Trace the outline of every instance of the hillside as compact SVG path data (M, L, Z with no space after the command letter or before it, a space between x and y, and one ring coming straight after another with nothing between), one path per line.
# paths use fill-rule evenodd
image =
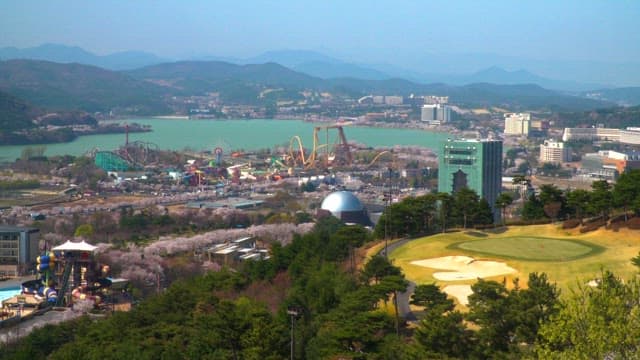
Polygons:
M62 64L44 61L26 60L11 60L0 62L0 90L8 92L26 100L35 105L55 109L78 109L90 112L106 112L114 110L121 113L143 115L165 113L169 111L162 101L166 92L164 88L143 81L139 81L125 74L85 65L75 64Z
M272 63L239 65L218 61L186 61L161 64L130 71L126 73L137 79L159 84L169 87L171 91L188 95L198 95L208 92L219 91L223 100L238 103L257 103L259 93L266 88L283 88L287 90L297 90L312 89L321 87L321 80L302 73L296 72L278 64Z
M32 128L36 125L32 120L40 111L24 101L4 92L0 91L0 134L7 134L15 131Z
M604 89L594 91L586 92L581 95L591 98L609 101L614 102L622 106L635 106L640 105L640 87L622 87L624 88Z
M640 105L633 107L615 107L582 112L570 112L560 113L553 115L552 119L557 127L574 127L582 125L592 125L603 124L607 127L612 128L618 128L635 127L640 126Z
M609 107L613 104L600 100L569 96L534 85L500 85L481 83L462 86L454 86L442 84L422 84L402 79L366 80L351 78L322 79L292 70L276 63L239 65L218 61L188 61L159 64L124 72L117 72L80 64L64 64L31 60L11 60L0 63L0 90L11 93L37 106L53 109L76 109L91 112L112 112L127 115L150 115L171 113L167 103L167 97L201 95L208 92L219 92L222 101L227 104L269 104L273 99L258 96L266 89L279 89L290 98L279 100L298 99L302 90L328 91L334 94L355 97L372 94L388 95L433 94L449 96L454 103L469 107L501 106L515 110L528 109L541 109L555 111L581 111Z
M370 94L390 94L407 96L412 93L419 94L435 94L451 96L453 102L471 106L505 106L513 108L543 108L549 110L562 110L569 111L593 109L612 105L601 100L589 99L566 95L534 85L499 85L483 83L460 86L453 86L442 84L422 84L403 79L367 80L346 77L342 78L322 79L294 71L275 63L239 65L218 61L191 61L160 64L126 72L133 77L169 87L178 92L194 95L219 90L223 99L233 102L255 102L260 90L271 87L284 88L291 91L307 89L332 92L337 94L357 97Z

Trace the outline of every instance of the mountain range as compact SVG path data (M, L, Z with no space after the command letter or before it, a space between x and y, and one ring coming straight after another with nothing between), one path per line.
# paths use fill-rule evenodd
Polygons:
M121 70L132 69L154 64L165 62L171 60L161 58L153 54L139 51L131 51L119 52L107 55L97 55L78 47L55 44L45 44L35 47L20 49L13 47L8 47L0 48L0 60L21 59L42 60L61 63L77 63L96 66L112 70Z
M567 95L531 84L505 85L482 83L459 86L440 84L423 84L401 79L369 80L350 78L323 79L295 71L275 63L240 65L217 61L185 61L159 64L122 72L74 63L68 64L31 60L11 60L0 62L0 89L40 107L58 109L78 109L90 112L103 112L116 110L121 113L143 115L169 113L167 98L174 96L202 95L207 92L219 92L225 103L250 104L266 104L274 99L259 96L266 89L278 89L289 97L299 96L301 90L327 91L335 94L356 97L372 94L390 95L431 94L450 96L455 103L468 107L501 106L517 110L526 109L541 109L561 111L585 110L610 106L610 102Z
M432 55L425 58L423 66L416 65L417 70L390 64L372 64L349 62L314 51L306 50L280 50L266 52L248 59L214 56L200 56L187 58L181 60L208 61L222 61L241 65L274 62L303 73L325 79L348 77L369 80L381 80L393 78L402 78L421 83L444 83L452 85L464 85L481 82L500 84L535 84L545 88L574 93L613 88L605 83L586 82L559 80L537 75L524 69L510 71L496 65L482 66L489 63L491 58L486 55L469 55L461 59ZM0 48L0 60L17 59L25 59L44 60L63 63L78 63L96 66L112 70L129 70L177 60L160 57L150 53L138 51L119 52L107 55L97 55L78 47L55 44L45 44L35 47L20 49L13 47ZM471 64L478 64L475 71L466 72L462 71L453 72L445 63L451 63L465 61ZM514 59L507 58L498 60L506 64L513 63ZM588 64L582 64L581 68L588 67Z

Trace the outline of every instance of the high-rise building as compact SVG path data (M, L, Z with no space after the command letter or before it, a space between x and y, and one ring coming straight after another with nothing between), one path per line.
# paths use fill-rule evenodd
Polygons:
M426 122L430 122L436 120L436 105L434 104L424 104L421 110L421 120Z
M504 134L507 135L528 136L531 126L531 117L530 113L504 113L505 127Z
M502 141L490 140L449 139L441 144L439 156L438 185L438 191L452 194L465 187L476 191L479 196L486 199L494 211L494 218L498 220L499 212L495 210L495 202L501 191L502 171Z
M540 156L539 158L541 163L559 163L568 162L570 159L570 148L563 143L551 140L545 140L543 144L540 145Z
M447 105L439 104L427 104L422 107L421 112L421 121L427 122L431 125L439 125L444 124L450 122L451 118L451 107Z

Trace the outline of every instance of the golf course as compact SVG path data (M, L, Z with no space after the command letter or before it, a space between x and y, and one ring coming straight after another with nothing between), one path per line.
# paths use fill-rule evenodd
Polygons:
M529 226L515 226L485 231L474 230L450 232L412 240L392 251L390 257L395 265L401 267L407 278L417 284L436 283L446 290L447 288L469 293L464 285L471 285L479 278L500 281L507 280L507 286L511 288L513 279L520 279L519 285L525 288L528 274L533 272L546 273L551 282L555 282L564 294L581 284L586 284L600 276L602 269L606 269L627 280L640 272L629 260L640 253L640 232L624 228L616 232L602 229L583 234L576 230L564 230L558 225L531 225ZM456 294L449 292L455 297L462 303L466 301Z

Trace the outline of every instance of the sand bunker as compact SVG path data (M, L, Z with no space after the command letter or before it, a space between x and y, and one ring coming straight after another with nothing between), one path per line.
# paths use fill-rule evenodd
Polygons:
M449 270L445 272L437 272L433 274L434 278L444 281L469 280L512 274L518 271L501 262L477 260L467 256L447 256L445 257L413 261L410 264L441 270Z
M473 292L470 285L448 285L443 288L443 291L447 294L456 298L460 304L464 305L468 305L468 298Z

